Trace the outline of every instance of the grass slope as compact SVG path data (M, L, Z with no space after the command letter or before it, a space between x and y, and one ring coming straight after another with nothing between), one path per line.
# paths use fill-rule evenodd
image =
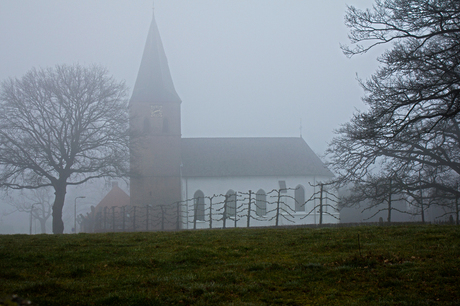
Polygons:
M268 304L291 305L460 305L460 227L450 226L414 225L412 226L332 228L251 229L203 230L196 231L59 235L12 235L0 236L0 294L15 294L41 305L264 305Z

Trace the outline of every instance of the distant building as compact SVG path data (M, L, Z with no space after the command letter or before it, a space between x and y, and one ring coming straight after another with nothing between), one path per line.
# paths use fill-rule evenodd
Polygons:
M114 230L111 224L121 224L121 222L113 222L114 214L116 214L117 221L123 217L120 213L124 207L128 207L130 204L130 196L119 187L117 182L112 182L112 189L107 194L96 206L97 207L91 206L91 212L82 218L81 225L81 232L100 232Z
M268 215L276 199L272 190L284 189L282 199L285 210L285 218L280 218L279 224L316 224L317 210L306 216L313 206L313 202L302 205L314 193L317 182L324 182L332 178L333 174L329 171L301 137L285 138L181 138L181 100L176 92L170 73L166 57L156 23L153 17L137 78L130 101L130 128L131 132L130 149L131 158L130 201L133 207L152 207L168 218L166 223L164 216L155 223L154 229L167 229L190 228L209 228L212 221L215 227L222 227L225 221L228 226L247 226L247 207L241 207L245 193L254 201L251 224L255 226L275 225L275 219ZM325 217L324 223L335 223L339 221L331 217Z
M112 182L112 188L106 196L99 202L95 208L95 212L97 213L101 213L105 210L110 210L114 208L115 207L121 207L126 206L130 204L130 199L129 195L125 192L118 186L118 182Z

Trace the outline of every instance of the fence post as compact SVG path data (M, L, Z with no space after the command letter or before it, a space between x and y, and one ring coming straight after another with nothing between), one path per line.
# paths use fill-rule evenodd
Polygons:
M194 231L196 229L197 213L197 198L194 198L193 201L194 201L193 206L194 210L193 219L193 227Z
M225 230L226 226L227 210L228 195L225 195L224 205L223 216L223 227Z
M113 206L112 209L112 229L114 233L115 231L115 206Z
M237 226L238 216L237 214L238 210L237 193L236 191L234 194L234 203L235 207L234 224L235 229Z
M249 229L250 225L251 211L251 190L249 190L249 196L248 209L247 222L247 226Z
M281 193L281 189L280 189L278 190L277 191L278 195L277 200L277 205L276 222L276 226L277 228L279 224L280 208L280 201Z
M149 205L147 205L146 208L146 231L150 230L149 229L149 225L148 227L149 223Z
M107 229L107 207L104 207L104 231L108 230Z
M103 220L102 211L98 211L96 216L96 220L95 229L99 230L99 231L103 229L102 224L103 226Z
M122 209L122 231L125 232L125 215L126 217L125 210L125 206L123 206Z
M210 225L209 224L211 230L212 228L212 196L210 199L210 211L209 215Z
M323 183L321 183L320 186L320 216L319 225L322 225L323 215Z
M179 230L180 230L180 202L177 202L177 210L176 225L176 229Z

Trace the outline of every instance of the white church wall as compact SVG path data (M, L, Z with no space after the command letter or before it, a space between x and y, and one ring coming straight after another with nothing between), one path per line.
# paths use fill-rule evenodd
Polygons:
M285 181L287 192L281 194L280 203L280 215L278 225L319 224L319 208L312 212L314 206L319 204L319 200L312 201L306 204L303 211L295 211L295 188L300 185L305 189L305 201L309 199L314 193L319 191L319 187L313 187L320 182L325 182L330 178L322 177L287 177L279 176L269 177L260 177L214 177L182 178L183 200L194 198L195 192L199 191L203 192L205 199L205 208L204 221L197 221L194 225L194 200L186 201L182 208L182 227L188 229L195 228L210 228L210 201L209 197L212 197L213 213L212 228L220 228L224 227L223 214L225 195L230 189L238 193L237 207L246 202L246 204L239 210L236 227L246 227L248 221L247 217L248 209L247 204L250 189L252 194L252 201L250 225L251 227L276 225L276 211L269 212L276 208L280 181ZM263 216L256 216L255 198L257 193L261 188L267 195L267 214ZM323 223L338 223L338 220L323 213ZM225 227L235 227L235 220L231 217L226 220ZM327 208L328 213L334 213L338 218L338 213L332 212L331 208ZM322 204L328 204L326 200Z

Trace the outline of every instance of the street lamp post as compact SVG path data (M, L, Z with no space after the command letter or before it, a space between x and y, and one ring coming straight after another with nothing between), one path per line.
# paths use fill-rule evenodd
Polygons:
M76 222L76 209L77 199L81 198L85 198L85 196L79 196L75 198L74 209L74 230L75 234L77 233Z

